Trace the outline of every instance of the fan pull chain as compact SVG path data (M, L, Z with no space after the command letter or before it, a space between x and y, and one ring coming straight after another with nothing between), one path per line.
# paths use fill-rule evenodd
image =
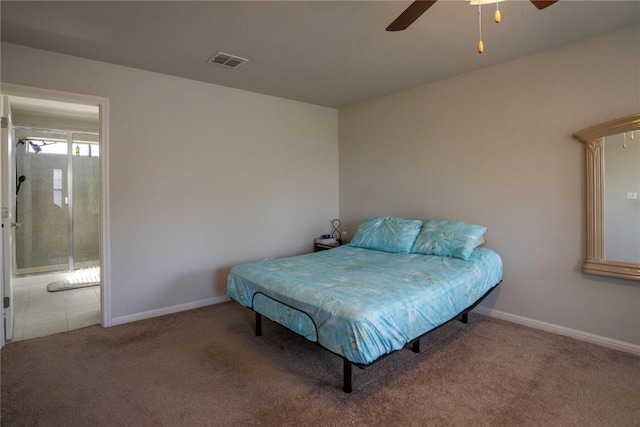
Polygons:
M479 2L478 7L479 11L478 15L479 19L478 18L479 28L479 33L478 52L479 54L483 54L484 48L482 40L482 27L481 22L482 20L481 5Z
M496 5L496 10L494 15L494 19L495 23L500 23L501 19L501 14L499 8L499 3L497 0Z
M633 140L635 140L635 136L634 132L636 131L631 131L631 135L630 139Z
M626 133L623 133L623 146L622 144L623 149L626 149L627 148L626 137Z

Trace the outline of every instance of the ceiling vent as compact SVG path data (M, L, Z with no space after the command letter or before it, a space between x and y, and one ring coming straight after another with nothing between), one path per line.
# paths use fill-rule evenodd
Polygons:
M226 67L235 68L248 61L248 59L233 55L221 52L218 52L206 62L221 65Z

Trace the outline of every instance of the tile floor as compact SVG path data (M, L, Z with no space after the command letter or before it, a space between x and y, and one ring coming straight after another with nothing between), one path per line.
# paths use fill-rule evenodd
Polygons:
M14 321L12 341L16 341L45 336L80 328L100 323L100 286L95 286L56 292L48 292L46 288L48 283L52 282L51 276L35 276L26 281L18 279L14 281L13 289L14 297Z

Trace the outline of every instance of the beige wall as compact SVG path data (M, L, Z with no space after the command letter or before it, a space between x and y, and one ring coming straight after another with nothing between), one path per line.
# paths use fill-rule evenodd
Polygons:
M572 133L604 121L640 111L640 28L635 27L587 41L438 82L340 110L340 214L352 233L360 220L377 215L389 215L421 219L438 218L467 221L488 226L488 245L501 253L504 263L504 281L497 291L483 304L485 308L633 344L640 345L640 283L583 275L579 270L585 251L584 145L571 138Z
M134 320L138 314L207 300L226 294L226 274L230 266L239 262L312 251L312 238L328 231L328 221L338 215L338 114L336 110L164 75L2 43L2 82L109 98L110 109L109 162L112 318Z

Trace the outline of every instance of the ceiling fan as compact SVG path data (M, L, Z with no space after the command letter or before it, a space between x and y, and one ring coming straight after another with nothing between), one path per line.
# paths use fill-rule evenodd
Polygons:
M407 28L432 6L435 4L437 0L430 1L424 0L416 0L389 25L386 29L388 31L401 31ZM541 10L557 2L559 0L552 0L542 1L530 0L533 5L538 9Z

